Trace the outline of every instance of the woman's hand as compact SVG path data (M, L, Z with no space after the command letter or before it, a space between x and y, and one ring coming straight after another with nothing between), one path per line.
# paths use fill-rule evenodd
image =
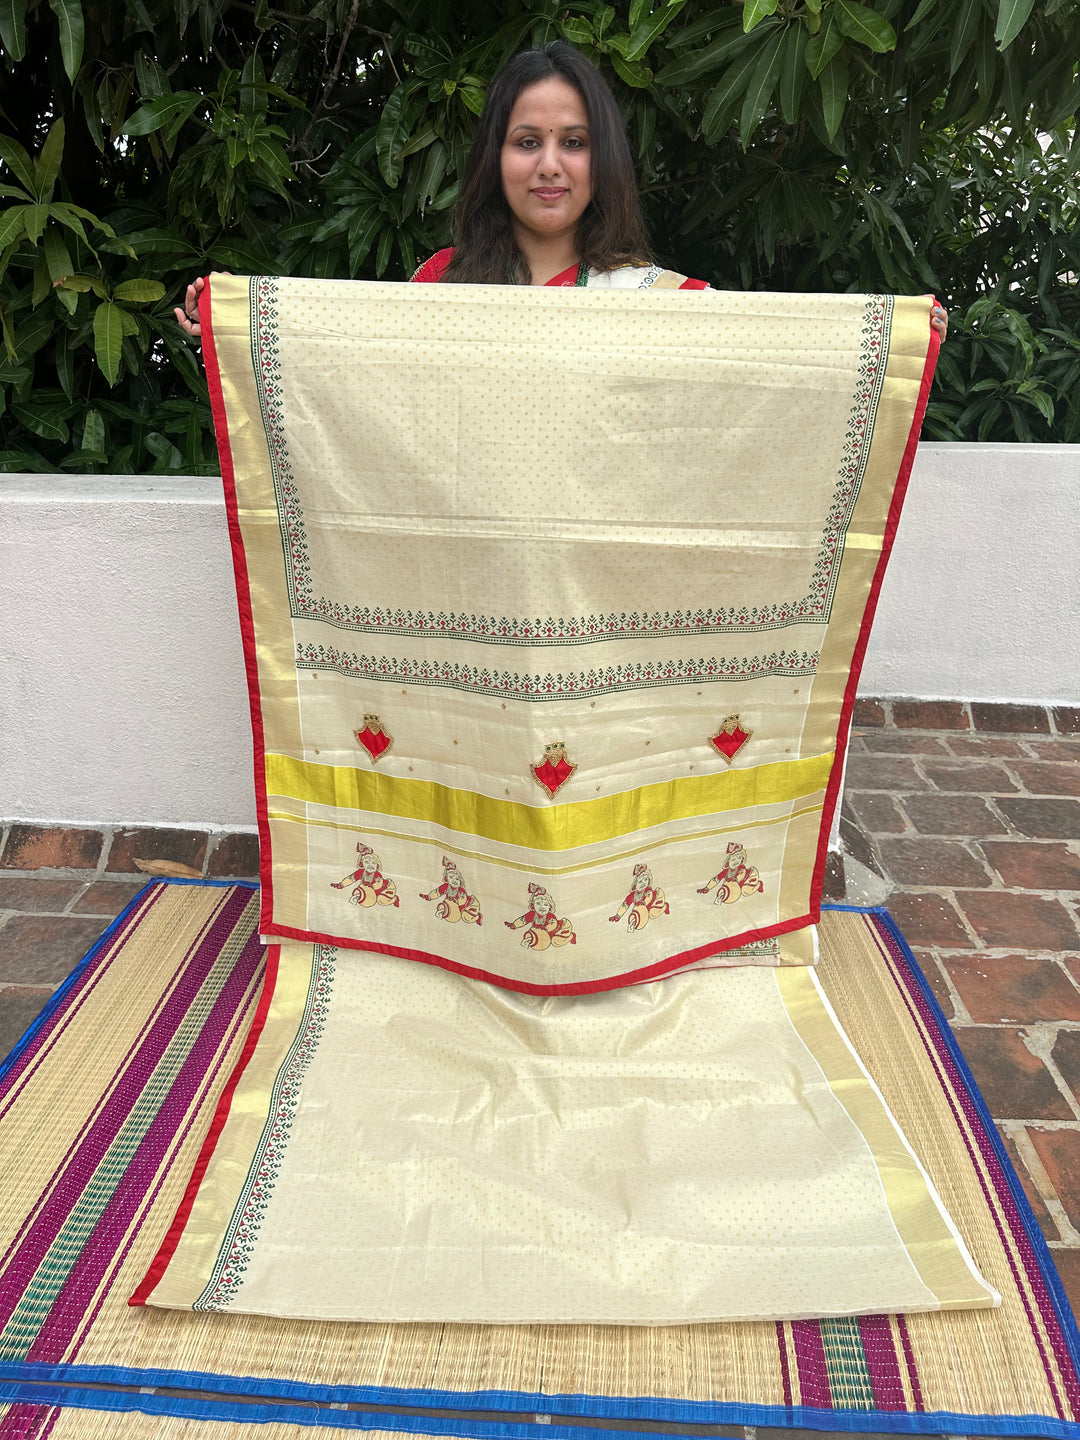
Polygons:
M174 313L181 328L188 336L197 341L201 341L201 327L198 320L198 299L205 285L205 278L199 277L188 285L183 305L174 308Z
M948 325L948 315L943 306L935 302L931 309L930 325L936 331L941 342L945 341Z
M173 308L178 323L187 336L201 343L201 328L198 318L198 301L206 282L204 277L198 277L188 285L183 305ZM230 271L212 272L212 275L229 275Z

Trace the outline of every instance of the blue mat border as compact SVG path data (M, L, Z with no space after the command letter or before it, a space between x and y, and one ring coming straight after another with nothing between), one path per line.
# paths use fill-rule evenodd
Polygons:
M0 1361L0 1400L222 1420L274 1421L346 1429L374 1429L498 1440L647 1440L635 1432L522 1421L499 1422L324 1409L348 1403L605 1418L809 1429L844 1433L951 1434L1046 1437L1050 1440L1080 1440L1080 1423L1043 1415L1007 1416L935 1411L907 1413L716 1402L492 1390L470 1392L373 1386L327 1386L194 1371ZM885 907L830 904L821 909L871 915L881 921L902 952L994 1149L1050 1292L1072 1362L1080 1374L1080 1334L1050 1252L1022 1186L946 1018L901 931ZM157 883L258 889L252 882L157 877L140 890L74 969L0 1067L1 1078L140 899ZM81 1389L79 1383L170 1387L305 1401L307 1406L149 1395L134 1391Z
M44 1384L23 1384L0 1381L0 1403L20 1403L111 1412L138 1412L172 1418L199 1418L217 1422L290 1423L317 1428L470 1437L474 1440L657 1440L657 1432L520 1421L505 1421L334 1409L328 1404L291 1405L146 1394L135 1390L115 1391ZM862 1412L857 1427L834 1423L837 1412L778 1407L732 1406L738 1413L723 1424L779 1424L844 1432L923 1433L1044 1437L1048 1440L1071 1440L1077 1428L1072 1422L1031 1416L1034 1428L1017 1429L1013 1421L1000 1417L981 1417L938 1411L921 1417L936 1421L934 1432L876 1423L880 1412ZM550 1408L536 1414L554 1414ZM654 1418L640 1415L629 1418Z

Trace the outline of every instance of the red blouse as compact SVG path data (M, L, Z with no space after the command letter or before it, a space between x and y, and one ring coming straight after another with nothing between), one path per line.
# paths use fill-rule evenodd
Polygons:
M453 254L453 248L449 247L438 252L420 266L412 278L413 282L426 283L440 282ZM576 285L578 266L574 265L546 282L546 286L571 287ZM688 278L680 285L680 289L692 290L709 288L707 282Z

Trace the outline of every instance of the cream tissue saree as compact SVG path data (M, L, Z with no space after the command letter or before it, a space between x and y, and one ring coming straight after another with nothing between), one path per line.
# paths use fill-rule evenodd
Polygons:
M926 300L643 290L391 285L214 277L203 325L231 522L255 736L268 978L258 1022L170 1237L138 1297L151 1304L336 1319L642 1324L987 1306L996 1302L841 1027L813 968L825 851L859 665L933 370Z

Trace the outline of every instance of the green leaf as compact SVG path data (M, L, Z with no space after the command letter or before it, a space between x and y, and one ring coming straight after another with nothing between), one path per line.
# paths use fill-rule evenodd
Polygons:
M181 92L174 95L158 97L141 106L119 129L117 133L135 136L148 135L177 120L186 121L197 108L206 101L206 97L192 92Z
M848 68L846 60L837 54L829 63L821 73L819 79L826 132L831 140L837 134L847 102Z
M44 255L51 281L56 281L71 275L75 267L60 230L53 224L45 229L43 247Z
M834 0L841 30L848 37L866 46L877 53L884 53L895 49L897 37L893 27L885 17L857 0Z
M748 46L753 45L756 37L749 37L739 28L728 32L710 43L698 52L680 57L660 69L654 78L658 84L676 86L690 83L706 73L716 70L732 56Z
M460 182L455 182L437 195L427 208L432 211L439 212L454 206L458 201L460 189Z
M36 186L35 197L42 201L49 199L59 173L63 154L65 130L64 120L60 119L53 124L42 148L41 155L34 163Z
M474 114L478 116L483 113L486 92L480 88L475 86L461 85L457 92L468 109Z
M999 0L994 36L999 48L1004 51L1017 36L1029 18L1034 5L1034 0Z
M169 97L172 89L167 73L145 48L139 48L134 56L135 80L139 96L145 103L160 97Z
M5 250L8 246L16 243L24 237L26 226L26 213L33 207L26 205L16 207L12 207L0 213L0 251Z
M113 294L114 299L141 302L152 302L162 299L166 291L166 287L160 282L147 279L131 279L120 283L115 288Z
M15 358L24 361L39 350L53 334L56 317L51 307L42 307L37 310L19 317L15 329Z
M938 0L921 0L914 14L904 27L905 31L910 30L924 21L936 7Z
M767 110L781 71L786 30L778 27L766 40L747 86L739 121L741 141L745 150L762 117Z
M11 61L16 63L24 58L26 46L25 35L25 18L27 7L27 0L0 0L0 41L5 52Z
M745 54L739 56L726 72L707 100L702 117L702 130L707 143L714 143L728 126L730 119L723 123L748 84L758 59L760 45L756 45Z
M645 88L650 84L653 78L652 71L640 61L632 61L625 59L618 53L613 51L610 56L612 65L619 77L627 84L635 88Z
M56 362L56 378L60 383L60 387L70 401L75 395L75 367L72 362L72 343L68 331L62 330L56 340L56 346L53 352ZM71 300L78 304L78 295L72 295ZM58 294L66 294L66 291L58 291Z
M651 0L631 0L628 15L628 24L632 31L648 13Z
M123 336L122 313L119 307L107 301L98 305L94 313L93 326L95 352L98 363L110 386L114 385L119 375Z
M69 82L73 83L81 63L84 45L84 20L80 0L48 0L59 24L61 53L64 66Z
M124 310L119 310L122 334L126 337L139 333L139 324L134 314Z
M970 50L974 41L983 9L982 0L960 0L953 28L953 36L950 52L949 73L950 77L955 74Z
M81 443L81 448L88 451L103 452L105 444L105 425L103 417L98 410L92 408L87 411L84 422Z
M749 33L760 21L769 16L775 14L778 4L778 0L743 0L743 15L742 20L744 32Z
M41 203L24 207L26 238L35 246L39 241L49 217L49 207Z
M434 126L429 123L424 126L415 134L410 139L402 149L401 153L403 158L407 158L432 144L438 137L438 133Z
M785 33L784 55L780 79L780 100L783 117L788 124L793 124L798 120L803 85L807 71L804 57L809 34L803 24L789 25Z
M99 278L79 274L69 275L64 279L62 288L79 293L86 293L92 291L101 299L107 299L107 291L103 282Z
M394 230L387 225L380 236L377 251L375 267L377 277L381 277L388 263L394 238Z
M630 45L625 55L625 59L632 62L643 57L657 38L665 31L671 22L684 7L686 0L669 0L654 12L636 24L631 11L630 27L631 25Z
M23 184L30 195L35 195L35 179L33 167L29 155L19 142L12 137L0 134L0 157Z
M422 216L430 202L437 193L447 169L448 157L445 145L440 141L430 147L425 157L417 194L419 211Z
M24 404L14 403L10 407L12 415L33 433L46 440L67 442L69 438L69 430L58 409L31 403Z
M404 121L404 111L408 93L404 85L399 85L384 104L376 130L376 152L379 169L387 185L394 189L399 182L403 165L402 148L406 139Z
M46 261L43 255L36 263L34 268L31 304L36 307L49 295L52 285Z
M563 36L569 43L579 46L591 46L594 39L593 29L588 20L582 17L566 17L560 24L560 29Z
M843 37L835 2L825 13L821 26L818 32L810 37L806 48L805 57L807 66L812 77L817 79L843 45Z

